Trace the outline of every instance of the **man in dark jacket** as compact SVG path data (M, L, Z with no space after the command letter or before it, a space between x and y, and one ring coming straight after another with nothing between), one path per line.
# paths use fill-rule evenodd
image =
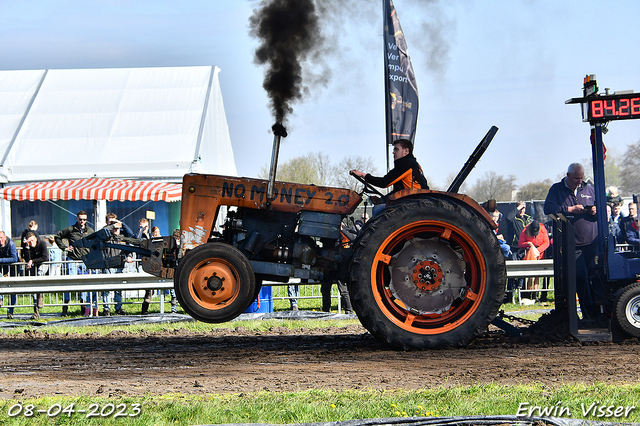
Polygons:
M575 229L576 259L576 285L582 313L585 319L595 318L599 312L594 299L594 295L589 283L588 267L597 253L597 220L595 204L595 192L593 186L583 182L584 174L584 167L578 163L574 163L569 166L566 177L551 187L544 204L544 214L562 214L569 218Z
M25 268L25 275L32 276L40 276L46 273L43 263L49 261L49 251L45 242L41 239L32 231L28 231L25 235L21 254L24 262L26 263ZM31 319L40 318L40 310L44 305L42 293L34 294L34 314Z
M92 228L87 225L87 214L84 210L77 213L77 220L75 224L64 229L58 232L55 237L55 242L59 248L67 253L67 257L77 261L81 261L83 255L89 254L89 249L83 247L77 248L73 247L73 242L81 239L95 232ZM68 244L64 242L65 238L68 242Z
M506 218L507 224L506 241L514 254L518 251L518 242L521 234L524 229L533 219L526 212L526 202L520 201L514 210L507 214Z
M640 247L640 229L637 217L634 217L626 228L626 241L631 247L633 251L637 251Z
M120 223L121 227L120 234L123 237L133 238L135 236L133 232L129 226L117 219L117 215L113 212L109 212L106 216L106 222L107 226L117 223Z
M140 240L147 240L151 239L149 232L149 221L145 218L141 218L139 221L139 226L137 231L134 237ZM141 309L141 314L145 315L149 314L148 309L152 300L153 292L152 290L146 290L145 293L144 298Z
M505 238L506 244L510 247L511 253L511 259L516 260L520 260L524 258L525 250L518 247L519 238L524 228L532 222L531 216L526 213L526 202L520 201L516 207L505 216L506 227ZM509 278L507 282L507 291L505 295L504 303L513 303L514 290L524 288L525 278Z
M620 234L618 239L618 243L623 244L629 244L627 237L627 230L631 225L633 221L637 214L637 207L635 203L631 203L628 205L629 215L622 218L619 222Z
M116 214L110 211L106 216L106 224L112 235L109 242L113 242L121 237L133 237L133 231L125 223L118 220ZM103 316L110 316L111 312L111 292L105 292L102 292L103 310ZM114 296L113 300L115 303L114 309L116 314L124 315L125 313L122 307L122 291L119 290L114 291ZM101 273L119 273L123 272L123 268L111 268L107 269L103 269ZM116 251L108 251L107 256L115 256ZM118 255L121 251L117 249ZM131 258L127 257L129 263Z
M121 233L123 229L127 228L125 224L112 217L110 221L111 212L107 217L107 226L104 228L110 231L111 235L105 242L117 244L124 244L129 243L138 245L141 241L136 239L122 236ZM133 262L132 257L125 254L119 249L110 247L102 250L106 258L121 256L123 261L129 263ZM102 292L103 308L103 316L111 316L111 293L107 291ZM114 290L115 313L119 315L125 315L125 312L122 308L122 291ZM103 269L102 273L114 274L123 272L123 267L115 268ZM130 229L128 232L131 233Z
M86 267L82 261L82 256L89 253L89 249L81 247L77 248L73 247L73 242L83 238L93 233L93 229L87 225L87 214L84 210L77 213L77 220L75 224L64 229L58 232L55 237L56 244L67 256L70 260L81 261L78 263L67 263L67 275L82 275L88 273ZM64 293L62 315L65 316L68 314L68 304L70 300L70 293ZM88 293L82 293L80 297L84 300L88 299ZM85 315L87 315L87 308L85 308Z
M351 170L352 173L364 179L369 184L382 188L386 188L393 185L393 189L392 193L406 188L429 189L427 181L423 174L421 167L417 161L413 154L413 145L411 141L406 139L399 139L394 142L393 157L394 155L394 168L382 177L376 177L358 170ZM373 217L385 206L378 204L372 211Z
M0 231L0 271L3 276L15 276L17 266L11 264L18 262L17 248L11 239L7 237L3 231ZM13 319L13 314L14 308L12 307L7 308L7 319ZM14 294L10 296L10 304L15 306L17 299L17 295ZM0 306L2 306L4 296L0 295Z

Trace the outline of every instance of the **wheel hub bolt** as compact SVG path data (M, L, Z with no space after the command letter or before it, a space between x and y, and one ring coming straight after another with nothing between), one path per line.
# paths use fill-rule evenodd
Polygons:
M216 273L214 273L213 276L207 279L207 288L212 291L217 291L222 289L222 284L223 278L219 277L218 277Z
M424 260L416 265L413 270L413 281L417 288L423 291L432 291L438 288L442 284L443 278L442 269L436 261L432 260Z

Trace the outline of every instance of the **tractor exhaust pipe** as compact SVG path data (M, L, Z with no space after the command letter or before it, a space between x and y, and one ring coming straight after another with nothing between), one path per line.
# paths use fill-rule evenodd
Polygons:
M279 152L281 138L288 135L284 126L280 123L276 123L272 126L272 130L274 134L274 139L272 151L272 155L269 176L269 180L267 190L267 202L271 202L274 198L273 196Z

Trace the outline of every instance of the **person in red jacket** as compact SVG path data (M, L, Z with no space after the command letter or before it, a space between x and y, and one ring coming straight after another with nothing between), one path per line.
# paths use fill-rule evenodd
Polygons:
M541 226L540 222L534 220L524 228L519 238L518 245L519 248L523 248L527 250L527 252L532 251L527 255L525 255L525 259L531 260L535 259L536 260L543 259L545 250L549 247L549 237L545 226ZM530 250L534 246L536 250Z
M549 237L545 226L541 226L540 222L535 220L525 227L520 236L517 247L526 249L525 260L536 260L543 259L545 250L550 246ZM539 277L527 278L526 290L535 290L539 289ZM533 293L532 295L535 300L538 293Z

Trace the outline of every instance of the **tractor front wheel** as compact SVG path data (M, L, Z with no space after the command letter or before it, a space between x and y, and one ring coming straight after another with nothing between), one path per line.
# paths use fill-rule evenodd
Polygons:
M506 279L505 260L496 237L487 222L471 209L461 204L439 197L429 197L400 203L386 209L367 223L355 248L350 271L352 304L362 323L374 336L393 347L405 350L464 346L486 329L495 317L503 299Z
M615 317L623 330L629 335L633 337L640 338L640 283L637 282L626 286L616 299L614 306L615 306Z
M252 267L245 255L230 245L219 243L207 243L196 248L187 253L181 260L174 277L174 283L176 294L181 306L194 318L203 322L216 323L224 322L234 319L244 311L253 302L256 292L256 282Z

